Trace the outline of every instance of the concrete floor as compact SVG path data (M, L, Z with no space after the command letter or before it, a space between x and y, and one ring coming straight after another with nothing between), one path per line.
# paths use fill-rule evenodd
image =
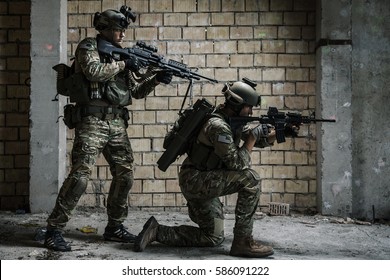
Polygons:
M9 212L0 212L0 260L7 260L170 260L174 259L187 260L232 260L237 259L228 255L233 237L232 233L234 222L234 214L225 214L225 233L226 239L222 245L212 248L176 248L154 243L147 247L144 252L137 253L133 251L133 245L104 241L102 235L106 222L106 215L103 209L88 209L83 211L77 210L66 227L64 236L66 240L72 242L72 252L54 252L46 249L41 241L36 241L36 232L45 225L47 214L17 214ZM390 225L387 221L375 224L339 218L316 215L312 216L297 215L283 216L269 216L257 212L253 234L255 238L273 246L275 253L268 259L281 260L390 260ZM161 224L171 225L192 224L185 212L162 212L130 211L125 224L130 232L137 235L141 230L146 220L153 214ZM84 233L79 230L86 226L97 229L97 233Z

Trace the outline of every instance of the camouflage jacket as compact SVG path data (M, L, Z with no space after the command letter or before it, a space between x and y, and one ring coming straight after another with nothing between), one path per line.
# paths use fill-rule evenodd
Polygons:
M242 170L248 168L251 160L249 151L244 147L238 147L239 140L233 133L230 126L226 121L226 116L221 111L217 111L211 118L209 118L202 128L198 135L196 143L193 147L189 157L184 161L183 165L192 165L201 170L210 170L223 168L229 170Z
M122 105L124 106L132 104L132 98L140 99L145 97L152 92L156 84L154 79L154 75L150 75L140 82L137 82L129 70L125 69L125 61L115 61L109 58L101 57L98 52L97 47L97 43L99 39L99 34L97 38L86 38L79 43L75 53L75 72L82 72L88 81L92 82L97 82L99 86L103 100L112 105Z

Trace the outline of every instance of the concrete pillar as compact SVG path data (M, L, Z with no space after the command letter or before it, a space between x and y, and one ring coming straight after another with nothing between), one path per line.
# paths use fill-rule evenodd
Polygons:
M390 25L390 1L372 0L350 0L346 1L332 0L317 0L317 17L317 111L322 117L335 116L338 122L334 125L318 125L318 191L318 209L320 213L341 216L351 216L355 218L370 220L390 218L390 176L388 160L390 156L390 109L389 81L390 69L390 30L384 27Z
M317 98L316 112L323 118L335 118L337 123L327 123L317 124L317 164L317 181L318 185L317 192L319 212L325 215L346 216L350 216L352 209L352 121L351 94L351 46L328 45L320 48L317 52L318 68L318 74L317 87L320 94Z
M332 0L328 1L319 0L317 8L317 42L318 46L316 55L317 61L316 65L317 81L317 103L316 108L317 118L335 118L337 123L329 123L317 124L317 199L318 211L323 215L350 216L352 209L352 138L351 63L352 59L351 32L351 3L347 1Z
M59 0L55 1L31 1L31 106L30 110L31 126L30 148L31 152L30 163L30 208L33 213L48 211L52 210L60 186L64 180L66 159L66 131L62 120L57 118L62 114L64 100L52 101L56 94L56 76L52 66L61 62L67 62L67 0Z
M354 151L353 172L353 197L354 201L353 216L370 220L377 219L390 219L390 170L389 166L390 152L390 112L389 108L390 102L390 29L385 27L390 26L390 1L374 0L376 1L354 0L352 10L352 33L353 47L352 66L353 74L352 78L353 100L353 147Z

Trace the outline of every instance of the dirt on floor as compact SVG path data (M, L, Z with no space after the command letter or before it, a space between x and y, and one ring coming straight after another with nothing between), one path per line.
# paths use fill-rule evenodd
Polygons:
M144 252L137 253L133 251L133 245L104 241L102 236L107 219L103 209L86 209L75 211L64 232L64 238L72 243L72 252L55 252L44 248L42 239L46 223L47 213L39 214L0 212L0 260L168 260L172 259L189 260L207 260L236 259L229 255L230 246L233 238L234 214L225 214L225 241L219 246L211 248L180 248L170 247L157 243L150 244ZM348 219L315 215L307 215L271 216L258 212L254 224L254 238L273 246L275 253L268 259L285 260L390 260L390 224L385 221L373 223ZM138 234L142 229L144 223L152 214L161 224L170 225L193 224L186 213L180 212L164 212L130 211L125 225L131 233Z

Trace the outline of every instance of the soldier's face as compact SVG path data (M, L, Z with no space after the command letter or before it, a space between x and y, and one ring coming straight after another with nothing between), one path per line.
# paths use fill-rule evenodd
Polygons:
M245 106L241 109L240 114L240 116L249 116L253 114L252 108L254 107L249 105L243 105Z
M121 46L122 43L125 36L125 29L109 29L107 30L103 30L101 33L106 39L107 40L114 44L114 45Z
M121 45L123 42L124 37L125 39L125 33L126 29L114 29L113 32L113 36L112 40L114 44L116 44Z

